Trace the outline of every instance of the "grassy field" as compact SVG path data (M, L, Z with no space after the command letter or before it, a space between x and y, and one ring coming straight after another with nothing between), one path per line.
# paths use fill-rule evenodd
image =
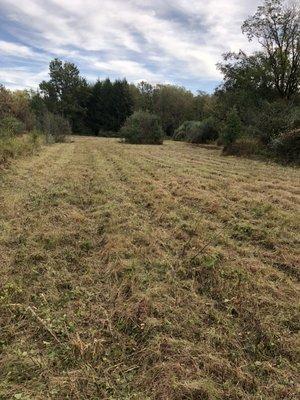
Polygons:
M75 138L74 142L45 147L35 156L14 161L8 169L0 171L0 399L28 399L199 400L242 400L297 399L299 395L297 362L299 358L299 294L298 289L300 170L262 162L220 156L218 150L195 147L183 143L167 142L162 146L141 146L121 144L117 139Z

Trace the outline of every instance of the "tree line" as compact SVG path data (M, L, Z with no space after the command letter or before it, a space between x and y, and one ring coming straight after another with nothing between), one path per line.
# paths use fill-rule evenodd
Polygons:
M180 86L159 84L155 85L145 82L141 82L136 85L128 83L126 79L112 81L108 78L104 80L98 80L94 83L89 83L85 78L80 76L80 71L74 63L65 62L55 58L49 65L50 80L41 82L38 92L33 94L33 102L37 110L42 111L44 107L52 113L59 114L69 120L74 133L101 135L109 133L118 133L126 120L133 112L140 110L159 115L164 130L167 135L171 136L179 125L187 119L197 119L202 118L205 99L209 98L208 94L200 93L196 96L190 91Z
M224 146L224 151L228 153L246 155L253 153L266 155L278 152L285 153L293 160L299 156L300 150L299 138L300 118L300 26L299 7L292 5L287 6L283 0L267 0L242 24L242 31L250 41L257 40L262 47L251 55L241 50L237 53L227 52L217 66L224 76L223 82L211 95L200 91L195 94L181 86L160 84L153 85L147 82L141 82L136 85L128 83L126 79L112 81L108 78L91 83L81 76L78 67L73 63L55 59L49 63L49 80L41 82L37 92L18 92L12 96L27 99L27 110L24 115L15 111L15 116L22 121L35 120L42 129L50 131L50 126L61 126L53 122L57 116L67 121L73 133L106 136L118 136L122 132L121 128L133 113L139 112L139 118L133 118L136 129L138 119L146 118L146 113L156 116L160 122L164 135L194 143L214 142ZM1 98L8 97L6 88L0 88L0 116L8 112ZM157 121L149 117L146 121Z

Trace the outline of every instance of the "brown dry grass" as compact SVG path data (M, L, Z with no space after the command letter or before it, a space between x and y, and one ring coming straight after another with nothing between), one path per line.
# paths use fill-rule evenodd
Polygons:
M15 161L11 167L0 174L0 399L160 399L257 400L298 398L299 325L297 280L299 276L299 170L261 162L220 156L218 150L193 147L183 143L168 142L162 146L138 146L121 144L114 139L78 138L72 143L46 147L39 156Z

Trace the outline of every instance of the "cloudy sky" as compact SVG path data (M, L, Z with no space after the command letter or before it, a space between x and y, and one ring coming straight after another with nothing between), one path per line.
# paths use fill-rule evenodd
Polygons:
M75 62L80 68L81 72L87 79L127 77L130 82L137 82L142 80L183 85L194 91L199 90L211 91L219 84L221 77L215 66L224 52L241 48L251 51L256 44L248 43L241 33L240 27L244 19L255 12L260 0L74 0L0 0L0 83L11 88L36 88L41 80L47 78L49 61L55 57Z

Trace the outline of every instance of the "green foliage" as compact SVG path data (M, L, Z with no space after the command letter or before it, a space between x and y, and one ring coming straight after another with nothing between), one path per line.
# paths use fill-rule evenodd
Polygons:
M272 146L277 157L286 162L290 162L300 164L300 128L292 131L280 134L277 138L272 141Z
M148 82L142 81L137 86L137 87L139 94L139 102L137 105L138 109L152 113L154 112L154 101L155 87L149 83Z
M122 128L120 133L122 138L124 138L125 142L139 144L163 144L163 132L159 118L155 115L142 111L137 111L131 116L126 120L125 124Z
M193 136L191 142L194 143L205 143L216 140L218 137L218 131L217 127L216 122L212 117L208 118L207 118L202 121L201 120L200 128Z
M39 148L41 143L42 143L42 139L41 135L33 131L32 133L19 136L13 136L7 137L0 136L0 165L9 163L10 159L16 158L20 156L31 155Z
M297 105L299 106L294 107L292 111L293 125L293 126L295 129L299 129L300 127L300 105Z
M217 66L224 76L224 84L218 89L222 92L232 92L242 98L244 97L243 101L248 104L257 105L257 100L261 97L271 100L276 96L276 91L272 82L272 77L267 58L264 52L257 52L251 55L248 55L241 50L238 53L230 52L224 54L223 58L223 62L218 63Z
M135 111L140 110L149 112L158 115L162 123L163 129L166 135L171 136L173 135L175 130L186 120L191 120L199 116L202 116L205 102L204 97L204 93L199 93L199 96L195 96L188 90L182 87L171 85L165 85L159 84L155 86L143 81L136 87L131 86L131 90L134 100L134 107Z
M33 129L34 125L34 115L30 107L30 93L25 90L21 90L11 91L7 89L0 85L0 120L7 117L13 117L23 123L23 130L29 130Z
M157 85L153 92L153 112L158 115L162 123L163 129L167 136L172 136L176 128L178 128L184 121L193 119L194 115L194 96L190 91L182 87L171 85Z
M228 145L224 151L226 152L226 155L233 155L243 157L255 158L258 157L265 157L269 155L268 149L264 146L258 138L249 136L243 136L239 138L234 142Z
M59 115L54 114L49 112L45 112L44 114L40 116L37 126L38 126L38 129L46 135L46 141L49 143L66 142L66 137L72 133L70 125L67 119Z
M261 107L258 111L255 119L253 125L257 129L257 133L261 139L263 143L268 144L280 134L286 131L291 130L293 126L294 118L293 112L291 107L283 101L278 101L272 103L264 102Z
M12 98L10 91L7 89L1 84L0 85L0 118L4 118L3 117L8 115L11 114Z
M0 137L12 137L21 134L24 130L24 124L18 119L13 116L9 115L10 116L6 116L0 120Z
M252 146L254 138L259 140L264 147L264 154L270 154L275 151L276 138L285 133L296 129L300 126L299 107L300 60L299 56L300 48L300 30L299 7L291 5L286 5L280 0L267 0L258 8L256 13L245 21L242 27L243 32L249 40L256 39L261 45L261 50L249 55L242 51L238 53L228 53L224 55L224 60L218 66L224 76L224 82L216 92L217 103L215 109L215 115L220 122L225 125L225 117L234 105L245 129L244 133L249 137L237 145L232 146L233 140L229 134L227 142L223 140L227 152L241 152L245 154L252 151L256 151L256 146ZM245 148L245 142L249 143L248 152Z
M36 114L44 113L45 109L55 114L60 114L69 120L73 131L80 133L85 133L97 135L101 132L118 132L128 117L135 111L146 111L159 116L164 132L171 137L175 130L186 120L204 119L210 115L214 102L211 95L199 91L197 96L185 88L173 85L163 85L159 84L154 86L146 82L142 82L137 85L127 83L126 79L113 82L109 79L88 85L86 81L79 75L79 71L75 64L55 59L50 62L50 81L44 81L40 84L41 96L38 92L31 97L31 106Z
M216 121L211 117L200 121L185 121L175 132L173 138L175 140L180 140L187 141L193 143L205 143L216 140L218 137L218 131L216 125Z
M44 114L47 110L47 108L46 103L44 99L39 91L34 92L34 91L31 92L30 101L30 108L35 115L37 117Z
M29 133L29 139L31 143L35 146L37 146L42 137L43 136L41 132L35 129L33 130Z
M97 135L100 131L111 132L109 131L115 132L119 131L128 116L132 114L133 108L133 101L131 91L129 90L129 86L126 80L118 80L111 82L108 78L104 81L97 81L91 90L91 95L88 104L88 124L92 132Z
M117 80L113 82L109 79L90 84L81 76L76 64L55 59L50 62L49 69L50 80L40 83L40 92L20 91L10 91L0 85L0 135L9 136L38 129L46 134L48 142L65 141L65 135L71 132L104 136L118 136L121 127L126 123L122 131L128 141L140 142L162 142L162 135L158 122L154 122L155 114L159 119L165 135L172 136L176 140L185 140L192 143L206 143L218 139L218 143L225 145L225 151L243 154L256 153L259 147L259 153L281 152L287 141L293 140L283 135L300 127L300 98L299 93L300 71L300 33L299 10L296 6L285 6L281 0L267 0L257 10L255 14L244 22L242 29L249 40L257 39L262 46L260 50L252 54L247 54L241 50L237 53L228 52L218 66L224 76L224 82L212 96L200 91L195 95L190 91L180 86L161 84L153 85L144 81L136 85L130 84L125 80ZM138 112L132 120L127 118L134 112ZM150 124L154 125L154 133L150 133ZM221 126L223 131L220 138L218 134ZM243 126L243 138L241 139L241 126ZM140 109L146 114L139 114Z
M184 121L175 131L173 137L174 140L179 141L189 141L190 134L192 131L194 129L199 126L200 122L198 121Z
M300 46L300 27L299 8L292 5L286 7L284 0L265 0L263 5L259 6L255 14L247 19L243 24L242 30L247 36L250 41L254 38L257 39L262 46L267 61L266 65L269 72L269 78L280 98L287 99L291 99L298 93L300 80L300 60L299 56Z
M43 81L40 85L40 89L43 95L46 106L49 111L55 114L59 114L68 120L75 133L77 130L79 125L81 125L86 116L86 107L89 94L89 88L85 79L80 76L79 70L75 64L68 62L63 63L60 59L55 59L50 62L49 69L50 81Z
M11 91L6 89L0 85L0 165L8 163L10 159L23 155L31 155L40 146L41 138L39 134L33 131L35 120L34 115L30 106L30 94L26 91Z
M237 138L241 135L241 131L242 127L240 118L235 107L234 106L228 114L226 120L225 125L222 132L222 141L225 147L225 149L230 145L235 142Z

